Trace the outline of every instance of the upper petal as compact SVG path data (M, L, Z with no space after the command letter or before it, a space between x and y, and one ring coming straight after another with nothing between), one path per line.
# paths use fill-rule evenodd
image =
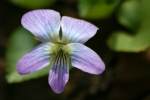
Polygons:
M23 16L21 20L21 24L24 25L22 26L34 34L39 40L44 41L52 41L52 40L54 37L59 35L60 25L60 16L59 12L57 12L53 10L43 9L39 9L41 10L35 10L28 12L25 14Z
M49 63L50 58L51 58L50 56L51 52L50 52L53 45L52 43L44 43L46 44L42 44L36 48L32 51L26 54L18 61L17 66L17 71L21 74L25 74L29 73L42 69L42 68L47 66Z
M72 44L68 44L68 46L71 50L70 55L71 53L72 65L72 66L78 68L83 71L86 72L90 73L91 74L101 74L105 69L105 65L101 58L92 50L84 45L79 43L70 43Z
M63 16L61 21L62 35L63 39L67 39L66 38L71 42L77 42L84 43L89 40L89 39L95 35L98 29L96 26L90 23L83 20L81 20L65 16Z
M52 65L51 63L52 68L49 73L49 84L54 92L56 93L60 93L64 91L64 88L69 79L69 67L70 63L68 59L67 61L68 57L66 55L58 54L54 60L52 60Z

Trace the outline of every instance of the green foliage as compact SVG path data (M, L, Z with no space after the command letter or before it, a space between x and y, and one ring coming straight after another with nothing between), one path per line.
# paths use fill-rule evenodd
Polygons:
M139 52L144 50L147 49L148 45L148 42L142 40L140 34L139 34L136 36L129 35L129 33L121 32L115 32L117 33L113 33L113 34L109 40L108 39L108 44L110 48L116 51L129 52ZM142 35L144 35L143 33ZM149 38L148 36L147 38Z
M140 10L141 10L140 6L140 2L139 2L136 0L131 0L124 2L119 10L118 15L118 19L120 23L126 27L127 27L134 30L135 29L139 27L141 17Z
M113 34L108 40L108 44L110 48L116 51L131 52L138 52L143 51L150 47L150 27L149 29L150 23L150 17L149 19L150 15L149 10L150 9L149 2L148 0L144 0L140 2L138 1L133 1L135 2L139 2L141 4L140 9L141 9L141 13L139 13L139 14L143 15L141 17L140 27L139 29L135 28L135 22L134 24L132 23L137 21L133 21L134 19L137 20L136 17L137 16L140 16L138 15L134 15L135 17L131 18L126 18L127 22L128 22L128 24L124 23L121 24L123 24L129 28L134 27L134 30L138 31L133 36L129 35L125 32L119 32L113 33ZM124 15L124 19L125 17L126 16L130 16L130 13L125 13L127 14L121 14ZM129 4L131 6L130 4L132 2L130 1L127 2L131 2L125 4ZM126 8L124 9L130 9L128 8L124 7ZM133 13L133 14L137 14L138 13ZM139 10L138 8L137 10Z
M9 42L8 49L6 53L6 59L7 63L6 70L6 78L9 83L21 82L27 80L40 77L41 76L45 75L49 72L48 71L47 69L44 69L40 71L36 72L32 74L26 75L19 75L16 70L16 64L19 59L26 53L30 51L33 47L35 43L34 39L33 41L33 36L28 32L22 28L18 28L12 35Z
M16 5L17 5L24 8L29 8L33 9L38 8L46 7L53 4L55 0L9 0Z
M79 7L78 5L79 11L79 15L82 17L92 19L105 18L109 16L113 12L115 7L118 5L120 0L79 0Z

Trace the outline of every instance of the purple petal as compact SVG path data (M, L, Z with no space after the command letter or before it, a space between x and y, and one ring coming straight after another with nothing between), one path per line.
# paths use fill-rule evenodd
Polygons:
M43 9L39 10L34 10L27 13L23 15L21 22L21 23L23 26L25 28L34 34L39 40L44 41L49 41L51 40L52 42L52 38L55 38L53 37L58 36L60 28L60 14L57 12L53 10Z
M52 62L52 68L49 73L49 84L54 92L57 93L62 93L64 90L64 88L69 79L69 65L70 61L69 63L66 59L69 59L65 57L66 58L61 58L60 56L53 61L55 62Z
M101 58L92 50L84 45L79 43L72 43L67 45L69 46L67 47L71 48L71 52L72 66L77 68L85 72L92 74L101 74L105 69L105 65Z
M67 39L65 38L69 39L70 42L74 42L85 43L87 41L96 34L96 32L98 29L96 26L90 23L83 20L81 20L65 16L63 16L61 22L62 31L63 35L63 39Z
M48 43L44 44L42 44L36 48L32 51L23 56L18 62L17 65L17 71L21 74L26 74L34 72L39 70L45 67L49 64L50 56L50 52L51 46L54 44Z

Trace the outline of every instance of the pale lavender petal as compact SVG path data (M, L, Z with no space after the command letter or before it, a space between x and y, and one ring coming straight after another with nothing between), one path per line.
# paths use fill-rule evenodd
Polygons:
M40 45L32 51L23 56L18 62L17 65L17 69L18 73L22 74L26 74L34 72L39 70L45 67L49 64L50 57L51 51L50 53L51 49L51 47L54 45L51 43L44 43L46 44L42 44Z
M52 68L49 73L49 84L52 89L55 93L62 93L64 90L64 88L67 83L69 79L69 63L71 63L66 60L69 58L64 57L66 56L62 57L59 55L60 56L56 58L52 63Z
M101 74L105 69L105 65L101 58L92 50L84 45L79 43L70 43L69 45L68 43L68 48L72 49L71 50L70 55L71 53L72 65L72 66L77 68L85 72L92 74Z
M39 10L35 10L28 12L27 13L23 15L21 22L21 23L23 26L25 28L34 34L39 40L44 41L52 41L52 40L54 37L59 35L60 25L60 20L61 18L59 12L52 10L45 9L41 9Z
M62 33L63 35L62 34L64 41L66 38L71 42L75 42L84 43L89 40L89 39L95 35L98 29L96 26L90 23L83 20L81 20L65 16L63 16L61 22Z

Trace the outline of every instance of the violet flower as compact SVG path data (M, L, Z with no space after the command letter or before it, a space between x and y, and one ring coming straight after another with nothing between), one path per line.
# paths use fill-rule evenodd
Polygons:
M92 50L84 45L82 45L97 33L95 32L99 29L96 26L86 21L64 16L61 19L59 12L52 10L45 9L41 9L39 10L34 10L29 12L24 15L23 16L21 22L24 28L28 30L34 35L42 42L39 46L32 51L28 53L21 58L17 64L17 71L21 74L28 74L39 70L47 66L51 67L50 68L48 81L50 86L55 93L59 93L63 92L65 86L69 79L69 70L72 66L77 68L85 72L92 74L100 74L104 71L105 67L104 63L103 62L99 56Z

